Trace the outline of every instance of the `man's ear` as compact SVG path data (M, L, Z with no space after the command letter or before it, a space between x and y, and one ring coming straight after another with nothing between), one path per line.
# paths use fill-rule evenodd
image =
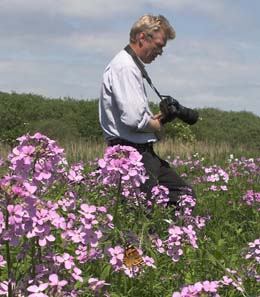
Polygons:
M145 42L146 36L144 32L140 32L138 35L138 40L140 45L143 45L144 40Z

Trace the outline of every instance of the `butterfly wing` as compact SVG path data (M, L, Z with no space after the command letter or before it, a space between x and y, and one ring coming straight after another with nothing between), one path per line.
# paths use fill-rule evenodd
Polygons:
M123 262L126 267L131 269L132 268L135 266L140 266L144 261L142 257L139 253L137 249L135 247L131 246L127 248L126 247L124 254Z

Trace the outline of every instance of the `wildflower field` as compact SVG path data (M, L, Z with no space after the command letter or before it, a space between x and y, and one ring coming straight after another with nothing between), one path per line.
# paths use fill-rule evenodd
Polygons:
M118 145L107 149L103 157L86 164L80 160L72 164L68 163L64 149L59 147L56 142L37 132L33 135L26 134L18 139L18 145L10 151L7 158L0 158L0 296L18 296L45 297L66 296L157 297L222 296L233 297L245 296L255 297L260 295L260 158L251 158L229 155L220 164L210 163L206 157L195 153L186 159L179 157L168 157L168 161L193 187L197 195L196 199L186 194L181 197L177 208L167 207L168 197L168 189L161 186L153 187L151 199L147 200L145 194L140 192L140 186L148 178L142 164L141 156L134 148Z

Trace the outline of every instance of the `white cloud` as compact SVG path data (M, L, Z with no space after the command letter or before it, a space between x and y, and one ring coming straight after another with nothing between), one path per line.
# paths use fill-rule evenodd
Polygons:
M149 72L155 85L161 93L171 95L177 98L185 105L195 107L214 106L222 109L241 110L249 110L260 115L259 97L260 83L259 79L260 75L260 68L259 57L257 61L254 56L248 54L247 49L250 48L252 53L258 53L259 49L258 45L249 44L243 43L242 47L240 43L235 42L227 43L222 43L217 40L209 38L206 40L182 40L179 45L176 39L176 45L172 44L165 51L165 56L161 57L159 61L149 67ZM149 90L149 96L158 102L157 96Z
M0 91L33 92L52 97L94 98L98 96L101 76L105 66L117 51L127 43L130 26L141 15L148 12L164 14L178 26L177 39L168 43L163 56L147 67L155 85L162 93L174 95L185 104L195 107L207 105L211 106L244 108L245 97L247 99L248 109L254 109L260 116L259 95L260 60L259 23L256 14L257 1L253 0L245 3L226 0L168 0L160 1L134 0L129 3L119 0L73 0L0 0L0 35L1 39L0 58Z
M121 35L117 32L103 32L101 33L86 34L82 33L76 33L66 37L60 37L57 43L61 44L67 48L75 49L83 53L93 54L94 53L104 56L112 57L110 56L115 53L126 44L128 43L128 35L124 34Z
M141 2L137 0L132 0L131 5L127 4L123 1L119 0L97 0L93 1L87 0L44 0L1 0L0 5L1 11L18 11L21 13L46 13L54 15L57 14L61 14L68 17L83 17L87 19L95 19L99 17L103 17L105 18L120 14L121 13L132 13L138 11L140 8Z

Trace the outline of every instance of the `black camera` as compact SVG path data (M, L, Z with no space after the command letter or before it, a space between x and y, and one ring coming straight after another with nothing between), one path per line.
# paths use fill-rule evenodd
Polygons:
M162 124L173 121L176 117L180 119L184 122L190 125L192 125L196 123L199 117L198 111L182 106L177 100L170 96L161 96L160 109L163 115L163 117L161 120Z

